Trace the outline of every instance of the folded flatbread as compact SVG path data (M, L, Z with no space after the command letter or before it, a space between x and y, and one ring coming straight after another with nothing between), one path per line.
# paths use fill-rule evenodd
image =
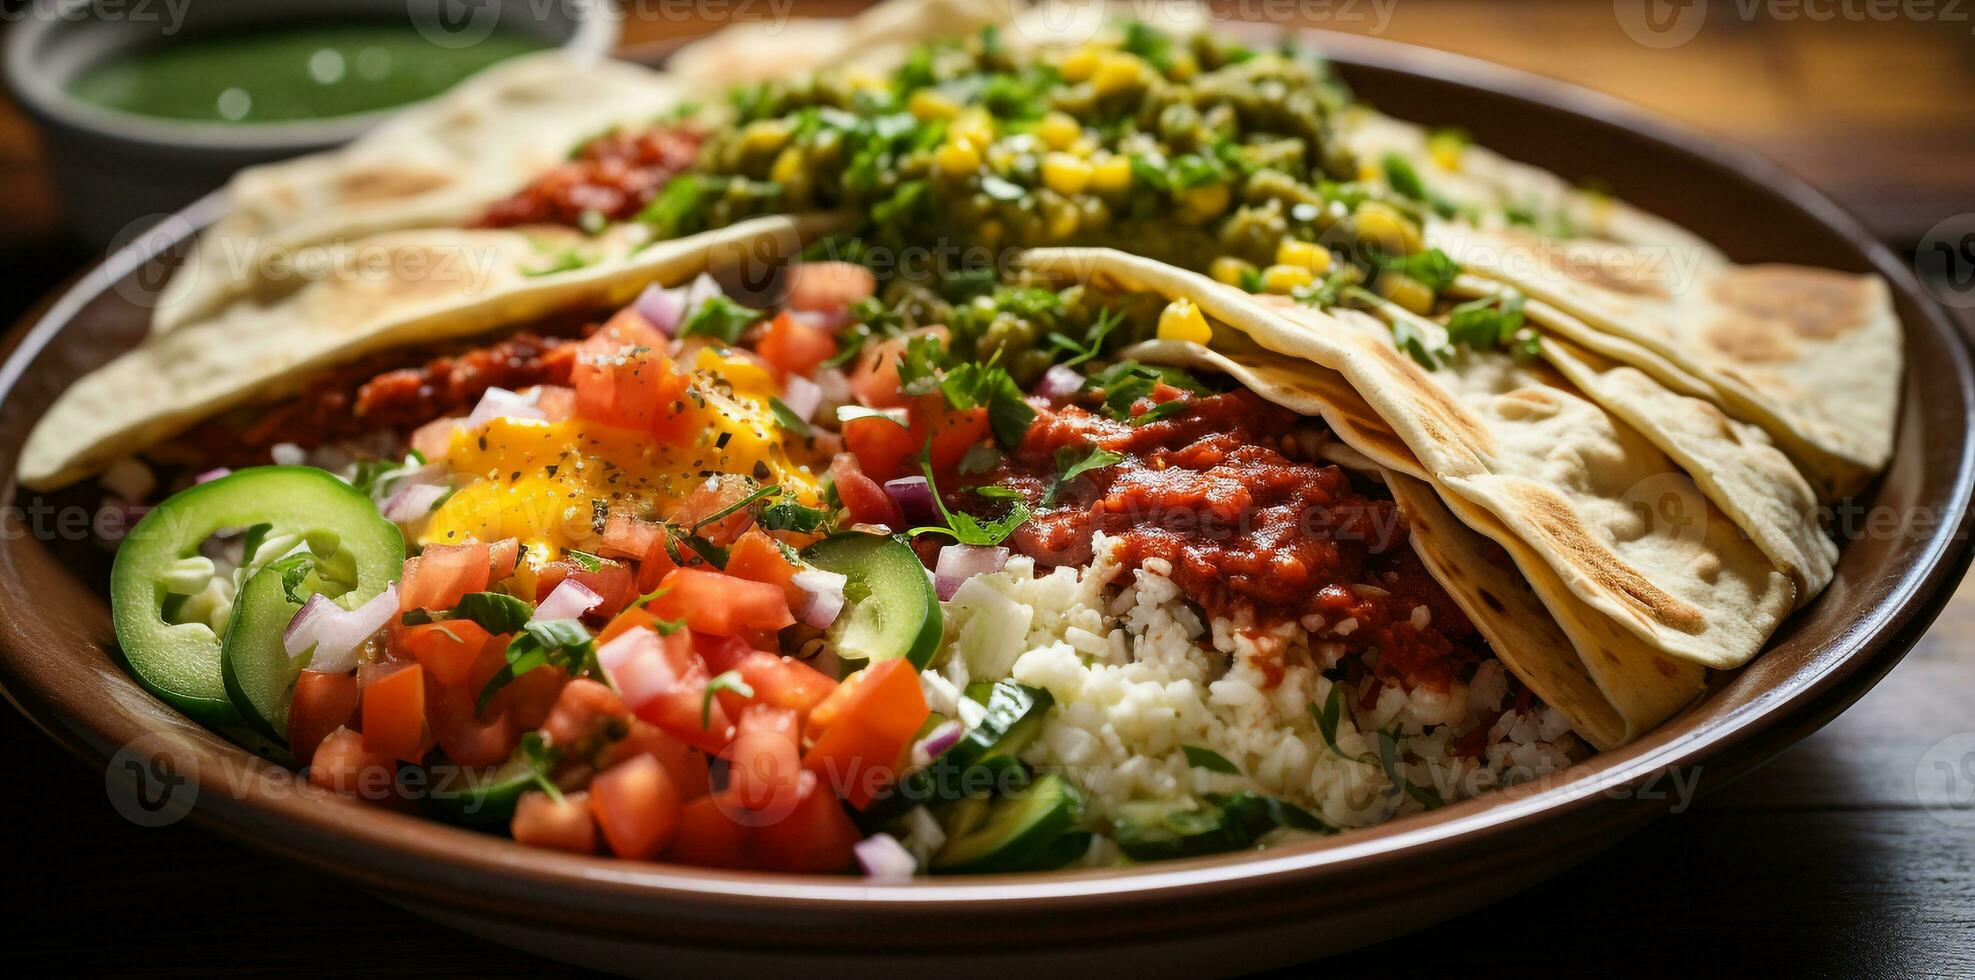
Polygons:
M1213 317L1269 351L1302 359L1340 374L1404 444L1433 484L1493 518L1536 551L1571 595L1667 654L1711 667L1734 668L1752 658L1795 603L1796 588L1674 461L1628 424L1586 396L1559 373L1540 363L1523 364L1506 354L1472 353L1458 365L1430 371L1397 351L1385 325L1353 310L1325 311L1257 297L1193 273L1109 249L1048 249L1024 253L1022 264L1049 278L1190 299Z
M43 490L61 486L230 408L288 393L311 373L391 347L469 336L564 311L622 306L649 283L676 284L712 267L761 281L812 238L838 228L841 220L824 216L751 219L725 229L643 247L625 235L594 240L567 229L456 230L390 233L325 251L327 262L317 273L294 275L287 293L235 301L216 317L182 329L156 334L66 389L29 436L18 466L22 484ZM597 261L581 268L546 273L559 249L597 249Z

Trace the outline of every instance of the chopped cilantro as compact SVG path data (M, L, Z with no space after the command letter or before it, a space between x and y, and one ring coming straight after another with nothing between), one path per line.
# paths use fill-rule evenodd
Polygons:
M998 520L984 521L964 512L955 512L948 509L937 487L928 455L921 455L920 462L932 499L946 523L945 527L922 527L913 529L909 534L916 536L926 533L946 534L963 544L992 547L1000 545L1013 531L1031 518L1032 513L1024 502L1014 501L1006 514Z
M723 295L716 295L706 299L699 309L686 316L677 333L681 337L708 336L729 344L737 343L744 329L763 318L760 311L744 306Z
M478 697L475 714L484 712L493 696L502 688L524 674L543 666L562 666L573 676L589 676L609 683L608 676L597 661L593 638L580 621L572 619L527 622L509 642L505 652L507 663L485 684Z
M1213 750L1198 746L1182 745L1182 750L1190 766L1224 774L1240 775L1241 771L1234 763Z
M745 698L752 698L755 692L738 671L728 670L709 679L704 689L700 724L702 731L710 726L710 713L716 694L723 690L731 691Z
M1123 453L1092 446L1087 452L1080 454L1076 448L1066 446L1058 449L1055 454L1055 459L1058 475L1045 492L1040 505L1047 507L1053 502L1063 487L1086 473L1116 464L1126 458Z
M566 553L569 558L573 560L586 571L595 572L600 570L605 560L601 557L584 551L570 549Z

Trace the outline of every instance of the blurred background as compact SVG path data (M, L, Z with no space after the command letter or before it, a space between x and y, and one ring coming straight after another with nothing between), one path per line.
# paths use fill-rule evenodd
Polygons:
M1534 904L1563 961L1623 967L1759 964L1766 975L1965 976L1975 955L1975 854L1966 826L1956 830L1914 801L1914 763L1941 734L1969 728L1965 693L1975 686L1975 595L1967 585L1902 667L1854 709L1780 761L1580 869L1523 896L1421 935L1364 950L1328 967L1348 976L1395 970L1478 975L1477 954L1528 928ZM1227 14L1403 41L1476 57L1611 94L1768 156L1829 193L1896 249L1926 257L1929 231L1975 207L1975 3L1953 0L1238 0L1212 4ZM146 832L121 821L103 803L100 777L64 758L11 711L0 711L0 737L18 746L16 779L48 802L16 813L15 836L63 851L82 847L129 871L110 880L64 881L62 901L16 920L15 955L62 957L67 967L160 973L349 971L497 976L555 969L437 928L310 872L265 861L185 826ZM105 254L101 231L150 212L124 200L157 175L134 148L110 144L74 146L56 162L60 126L31 112L18 93L52 78L26 45L9 43L0 120L0 323L12 323ZM656 61L680 41L742 18L853 13L859 0L631 0L604 36L572 29L530 43L599 44L633 60ZM96 79L102 99L152 100L153 110L255 116L276 108L266 101L247 108L194 86L148 86ZM128 18L259 10L280 4L329 10L333 0L116 0ZM366 77L362 51L384 41L343 38L336 59L288 50L286 68L323 82ZM0 41L11 42L65 8L65 0L0 0ZM1935 295L1975 307L1974 249L1957 233L1959 279ZM131 943L162 943L140 968L94 930L118 922ZM242 945L214 909L232 909L254 923L280 940ZM442 51L396 50L397 70L459 68ZM56 181L95 177L87 215L63 206ZM341 8L401 12L422 0L344 0ZM500 0L434 0L457 9ZM587 5L591 0L536 0L538 6ZM175 861L144 860L165 846ZM1510 971L1534 968L1517 956Z

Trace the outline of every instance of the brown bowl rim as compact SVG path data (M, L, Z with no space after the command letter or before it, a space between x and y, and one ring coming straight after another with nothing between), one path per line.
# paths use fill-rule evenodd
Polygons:
M1943 606L1969 560L1971 518L1964 506L1975 483L1975 442L1963 423L1951 479L1939 498L1960 510L1926 539L1919 559L1893 574L1880 600L1840 638L1821 651L1812 670L1704 728L1662 744L1599 755L1582 778L1543 781L1317 843L1134 868L873 885L856 880L713 871L558 854L411 816L280 792L294 780L157 704L110 719L111 728L32 671L37 652L17 648L11 625L0 626L0 658L7 698L50 736L99 769L117 747L160 726L197 770L202 795L193 820L248 843L400 898L597 935L654 937L700 947L763 939L745 926L772 909L780 948L843 951L867 945L863 935L881 914L892 948L932 948L941 932L963 928L973 944L1007 940L1031 946L1152 936L1182 924L1189 930L1238 925L1259 898L1284 917L1377 897L1403 900L1411 873L1434 866L1499 871L1516 841L1536 844L1571 821L1574 835L1623 833L1666 807L1635 792L1673 767L1705 763L1732 779L1835 716L1895 664ZM1844 237L1918 315L1905 326L1944 338L1952 387L1928 394L1975 408L1975 384L1964 339L1891 252L1824 194L1766 160L1654 117L1615 99L1496 65L1380 39L1307 30L1309 40L1339 65L1420 75L1640 133L1667 151L1761 180L1781 201ZM179 213L168 228L129 245L83 277L33 322L9 333L0 374L0 403L11 397L27 366L86 304L211 220L220 210L216 194ZM133 682L118 674L102 694L149 700ZM0 542L0 577L13 570L12 542ZM250 774L254 790L236 797L227 781ZM10 505L18 489L8 473L0 501ZM17 594L12 614L29 615L32 608Z

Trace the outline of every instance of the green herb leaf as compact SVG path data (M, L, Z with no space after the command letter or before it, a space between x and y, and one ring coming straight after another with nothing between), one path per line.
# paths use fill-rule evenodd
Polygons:
M1322 706L1312 705L1311 712L1326 747L1340 758L1350 759L1338 746L1338 729L1344 709L1345 685L1341 682L1333 682Z
M532 777L538 788L556 802L561 803L565 799L560 789L552 780L553 769L560 759L560 751L550 746L539 731L531 731L523 735L520 741L519 752L532 771Z
M1198 746L1182 745L1182 750L1190 766L1224 774L1240 775L1241 771L1234 763L1213 750Z
M755 489L742 498L699 520L690 527L689 531L695 533L705 526L716 523L751 506L764 499L780 495L783 489L777 484L766 484Z
M726 344L736 344L746 328L763 318L761 311L744 306L723 295L716 295L705 300L699 308L688 315L679 328L678 337L704 336L715 338Z
M490 592L479 592L464 594L445 618L471 620L492 634L514 633L522 629L533 613L533 607L527 602L506 594Z
M766 530L774 531L778 530L802 533L815 533L827 523L830 514L822 509L808 507L791 501L783 501L763 507L757 519L757 524Z
M752 698L755 692L738 671L730 670L709 679L704 691L700 723L703 731L710 725L710 713L716 693L723 690L730 690L745 698Z
M541 666L562 666L573 676L587 676L609 683L609 678L597 661L593 638L578 619L528 621L509 642L505 652L507 663L482 688L476 704L476 714L483 713L494 695L515 679Z
M856 405L845 405L838 408L837 415L840 424L846 424L863 419L880 419L895 424L902 428L910 428L905 411L901 409L879 409Z
M573 560L586 571L595 572L601 569L605 560L598 556L587 552L574 549L569 549L566 553L569 558Z
M783 429L801 438L810 438L813 433L811 426L777 397L770 397L769 409Z
M1058 472L1055 479L1046 490L1040 505L1047 508L1056 498L1063 487L1086 473L1116 464L1126 458L1123 453L1097 447L1092 447L1080 454L1077 448L1065 446L1058 449L1055 454L1055 462Z
M1380 268L1400 272L1419 281L1436 293L1446 290L1459 274L1459 266L1440 249L1430 248L1424 251L1400 257L1381 256L1376 259Z
M637 217L638 221L650 225L660 238L675 238L698 231L703 221L702 200L707 193L704 179L695 175L681 175L669 181Z
M984 521L964 512L954 512L947 507L937 487L929 460L930 439L927 453L920 456L921 469L927 481L930 494L947 526L914 528L909 533L913 536L928 533L946 534L963 544L992 547L1000 545L1013 531L1034 516L1026 504L1019 501L1014 502L1007 513L998 520Z

